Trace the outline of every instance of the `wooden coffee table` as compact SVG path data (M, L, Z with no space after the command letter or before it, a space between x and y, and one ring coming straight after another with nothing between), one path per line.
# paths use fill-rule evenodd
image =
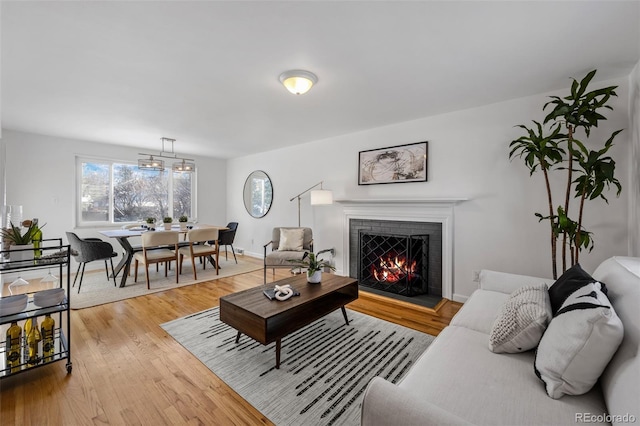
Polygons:
M281 339L320 318L341 307L347 326L349 322L344 306L358 298L358 284L356 279L325 273L320 284L309 284L306 280L306 274L291 277L273 283L224 296L220 300L220 320L238 330L236 344L242 333L265 345L276 341L276 368L280 367ZM272 288L276 284L280 286L290 284L292 288L299 292L301 296L295 296L285 301L269 300L263 293L264 288Z

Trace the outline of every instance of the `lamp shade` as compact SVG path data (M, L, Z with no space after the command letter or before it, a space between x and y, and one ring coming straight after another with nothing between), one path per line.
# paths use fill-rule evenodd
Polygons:
M292 71L287 71L281 74L279 78L281 82L289 92L299 95L308 92L311 88L318 80L316 75L308 71L300 70L290 70Z
M322 190L312 190L310 193L310 205L327 205L333 203L333 196L332 191L326 190L320 189Z
M138 159L138 168L140 169L158 171L164 171L164 161L162 160L154 159L153 156L150 156L149 159Z
M172 168L173 171L176 172L189 173L194 171L195 169L195 163L184 160L181 160L183 161L173 163Z

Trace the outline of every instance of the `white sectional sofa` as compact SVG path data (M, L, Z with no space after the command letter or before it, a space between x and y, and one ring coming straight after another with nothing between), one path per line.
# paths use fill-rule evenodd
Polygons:
M614 257L602 263L592 274L593 278L606 284L609 299L624 326L624 339L597 384L588 393L578 396L565 395L557 400L547 396L544 385L534 372L534 351L514 354L499 354L491 352L488 347L489 336L494 320L511 293L521 286L543 283L553 284L553 280L484 270L480 275L480 288L476 290L451 322L434 341L397 386L380 378L373 379L366 390L362 407L362 425L450 425L466 424L485 425L574 425L582 423L597 424L640 424L640 358L638 353L640 337L640 258Z

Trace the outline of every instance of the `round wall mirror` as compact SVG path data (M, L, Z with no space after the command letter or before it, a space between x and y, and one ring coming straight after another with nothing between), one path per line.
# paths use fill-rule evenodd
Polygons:
M269 177L264 171L256 170L248 176L244 184L243 197L245 207L250 216L257 218L262 218L267 214L271 206L273 198L273 192L272 183Z

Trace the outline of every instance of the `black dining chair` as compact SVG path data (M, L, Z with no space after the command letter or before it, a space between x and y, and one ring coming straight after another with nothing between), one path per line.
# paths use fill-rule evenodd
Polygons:
M227 246L231 246L233 256L236 264L237 264L237 260L233 244L238 226L238 222L231 222L227 224L228 230L224 230L219 232L219 237L218 242L220 247L225 246L225 260L228 260L228 255Z
M111 264L111 273L114 282L114 286L117 286L112 259L118 255L113 249L113 246L109 243L96 238L89 238L81 239L74 233L70 232L66 232L67 237L73 257L78 263L78 269L72 286L74 287L80 273L80 278L78 292L79 294L83 278L86 263L98 260L105 260L105 268L107 275L107 281L109 278L107 259Z

